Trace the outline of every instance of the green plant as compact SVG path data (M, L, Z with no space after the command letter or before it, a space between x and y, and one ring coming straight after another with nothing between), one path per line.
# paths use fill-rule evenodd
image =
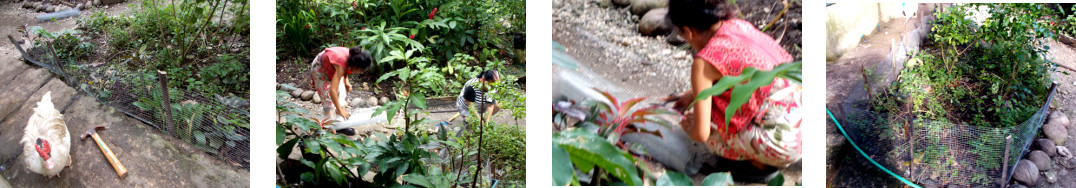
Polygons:
M802 62L793 62L780 64L769 71L759 71L752 67L748 67L743 70L740 75L734 76L725 76L716 82L713 86L698 93L695 102L711 97L721 95L731 88L731 97L723 119L726 124L730 121L734 113L744 104L748 101L753 93L760 87L772 84L775 78L782 78L797 82L802 82Z
M673 171L667 171L662 177L657 180L657 186L696 186L689 177L681 173ZM726 172L722 173L714 173L706 176L706 178L697 186L733 186L734 184L733 180L730 174ZM780 184L776 185L780 187Z
M1040 4L963 4L935 13L938 23L932 28L933 34L925 49L918 53L914 53L899 76L900 81L873 102L876 109L910 115L917 118L932 119L990 127L1005 127L1020 124L1034 113L1045 99L1052 65L1041 57L1049 50L1040 39L1056 37L1047 17L1054 14L1053 10ZM994 16L979 20L974 20L970 11L985 11Z
M553 158L554 166L553 173L554 185L580 185L577 173L588 173L596 167L604 172L609 174L625 184L630 186L635 185L642 185L642 178L639 174L633 157L628 153L622 150L618 149L604 138L596 134L580 129L572 129L555 133L553 134ZM591 177L596 179L599 178L601 173L595 173ZM574 170L578 167L578 171Z

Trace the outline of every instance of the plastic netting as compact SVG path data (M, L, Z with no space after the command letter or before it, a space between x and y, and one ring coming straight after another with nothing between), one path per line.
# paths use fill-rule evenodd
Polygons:
M93 97L100 102L143 122L169 135L189 143L196 148L233 165L249 170L249 145L250 141L249 120L249 102L242 97L216 95L206 96L197 91L193 91L177 88L176 83L167 83L170 87L163 87L157 70L147 70L134 63L97 64L54 60L47 49L36 47L26 50L16 45L19 51L26 60L55 74L68 85L88 96ZM164 88L170 88L166 98ZM161 108L167 106L171 108Z
M934 120L915 119L904 116L898 116L870 111L867 104L863 102L844 105L838 108L838 120L847 132L850 139L854 140L866 154L886 168L914 182L921 182L928 179L941 184L958 184L968 186L996 186L1009 181L1014 170L1016 162L1026 154L1030 145L1034 140L1048 113L1050 101L1055 91L1051 90L1048 99L1032 117L1018 125L1007 127L989 127L959 124ZM1006 138L1011 136L1011 140L1008 144L1009 150L1006 158Z

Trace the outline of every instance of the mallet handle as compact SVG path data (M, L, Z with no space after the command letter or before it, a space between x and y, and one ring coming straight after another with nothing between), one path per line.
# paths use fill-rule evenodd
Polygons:
M116 172L119 177L122 178L127 174L127 169L123 166L115 155L110 149L100 138L96 133L91 134L91 135L99 147L102 152L110 163Z

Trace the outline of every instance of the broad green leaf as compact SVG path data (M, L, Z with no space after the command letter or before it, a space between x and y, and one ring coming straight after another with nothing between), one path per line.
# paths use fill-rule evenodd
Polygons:
M720 173L714 173L709 175L705 178L700 186L730 186L734 185L734 182L732 178L730 173L724 172Z
M300 139L298 138L294 138L290 140L279 146L278 147L277 149L278 157L282 159L287 159L288 157L292 152L292 150L294 146Z
M659 186L694 186L694 184L690 178L683 174L678 172L672 171L667 171L664 175L657 180L656 185Z
M284 142L286 136L285 127L281 125L277 125L276 128L276 141L277 145L279 145Z
M564 149L572 157L573 163L576 160L583 160L591 162L629 185L641 185L642 181L634 165L634 160L631 155L619 149L599 136L581 129L572 129L574 130L558 132L554 134L554 142Z
M424 109L427 107L426 104L426 99L424 95L420 93L415 93L411 95L412 99L411 99L413 106L414 104L417 108Z
M553 186L566 186L570 184L575 175L575 172L571 163L569 154L562 148L558 144L553 144L552 147L553 147L552 154L553 155L552 160Z
M767 183L767 186L783 186L784 182L785 182L784 175L780 173L773 179L771 180Z

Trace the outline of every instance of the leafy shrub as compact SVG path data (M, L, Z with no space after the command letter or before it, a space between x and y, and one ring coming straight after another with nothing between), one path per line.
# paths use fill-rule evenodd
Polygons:
M920 118L933 119L946 119L953 122L995 127L1017 125L1030 117L1045 100L1052 64L1042 58L1048 49L1043 43L1043 38L1054 38L1053 27L1044 18L1054 13L1041 4L968 4L954 6L936 13L938 23L932 29L933 35L923 51L914 55L900 75L900 81L886 93L898 94L899 99L887 94L873 102L876 107L884 111L909 112ZM979 23L972 19L970 12L981 8L988 8L992 16ZM910 104L911 109L899 109L901 103Z

